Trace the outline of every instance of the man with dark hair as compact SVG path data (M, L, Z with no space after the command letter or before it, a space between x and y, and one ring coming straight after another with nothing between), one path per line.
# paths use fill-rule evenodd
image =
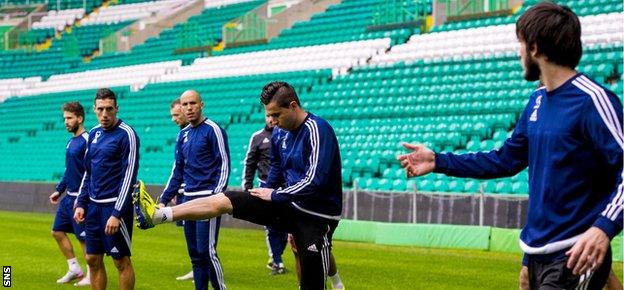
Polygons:
M265 119L265 127L253 133L250 139L248 148L244 162L243 176L242 181L242 188L246 190L252 189L254 186L254 181L256 173L257 172L258 179L261 185L265 184L269 173L270 165L271 144L270 139L271 139L274 125L268 116Z
M50 203L55 205L59 204L55 218L52 230L52 234L66 259L69 267L68 272L61 278L57 280L57 283L67 283L75 279L83 278L74 284L76 286L88 286L90 280L88 272L85 276L78 261L75 256L72 245L66 233L74 233L80 244L84 255L86 250L85 241L85 233L83 225L77 223L73 218L73 207L75 200L78 195L79 188L84 171L84 160L88 133L86 133L83 125L84 121L84 109L79 102L71 102L63 104L62 108L65 127L72 135L66 146L65 171L61 180L56 187L56 191L49 196ZM67 194L63 197L59 203L59 199L63 192Z
M139 154L139 140L137 135L131 127L117 117L118 108L116 95L110 89L98 89L93 106L99 124L90 131L88 139L85 160L85 172L76 203L74 218L79 223L85 223L86 239L86 259L89 266L91 277L91 284L93 289L106 289L107 278L103 260L103 254L111 255L119 274L119 289L134 289L135 277L130 257L131 253L132 222L133 213L131 203L131 193L137 177Z
M185 203L224 191L227 187L230 170L229 150L226 132L220 126L203 115L204 104L198 92L193 90L188 90L183 93L180 98L182 109L190 125L180 131L176 141L175 160L171 175L163 192L159 199L160 205L163 207L171 201L184 183L183 198L181 202ZM214 289L226 289L223 272L216 250L218 239L221 219L220 215L196 221L184 221L184 229L188 251L193 268L193 277L196 289L207 289L209 280Z
M586 76L574 70L581 57L580 25L578 18L569 8L548 2L542 2L528 9L517 21L517 36L520 42L520 57L527 81L540 80L543 85L532 93L511 137L497 150L469 154L436 153L421 145L403 144L413 152L398 157L409 178L435 172L459 177L490 178L512 176L529 166L529 193L528 220L520 235L520 245L526 256L528 268L529 285L530 289L600 289L605 285L611 266L610 240L622 230L624 186L622 178L622 166L624 142L622 127L622 105L617 96Z
M266 188L257 188L242 192L229 191L198 199L173 207L158 207L144 190L138 190L133 194L139 227L148 228L160 223L181 220L200 220L217 216L227 213L237 218L292 233L299 250L302 275L299 289L324 289L331 247L331 238L340 218L342 207L342 186L339 148L333 129L325 120L303 110L295 91L291 86L283 82L271 82L264 87L261 98L266 114L275 126L271 140L271 167L266 182ZM278 190L284 183L288 186Z
M176 98L170 105L170 113L172 122L179 126L180 130L181 130L190 125L182 109L180 98ZM182 184L178 192L172 200L172 203L176 204L180 204L182 202L184 189L184 184ZM183 275L176 277L176 280L182 281L187 280L193 280L193 270ZM175 225L182 227L184 226L184 221L178 221Z
M263 129L253 133L250 139L244 163L242 183L243 190L249 190L253 188L255 176L257 170L260 187L264 187L268 176L270 166L271 138L274 126L269 117L265 117L265 125ZM285 274L286 270L282 259L282 255L287 243L288 233L275 229L269 226L265 226L266 237L269 259L267 266L271 271L271 275Z

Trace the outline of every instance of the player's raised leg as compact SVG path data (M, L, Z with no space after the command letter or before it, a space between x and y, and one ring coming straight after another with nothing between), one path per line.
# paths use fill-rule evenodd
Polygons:
M232 211L232 205L229 199L223 193L219 193L214 195L189 201L182 204L171 207L159 207L145 189L144 183L141 180L133 193L134 203L137 221L137 226L142 229L147 229L153 227L158 224L180 220L203 220L219 216L223 214L230 214Z

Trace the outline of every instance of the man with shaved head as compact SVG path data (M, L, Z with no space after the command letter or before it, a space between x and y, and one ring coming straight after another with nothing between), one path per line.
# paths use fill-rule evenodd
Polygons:
M175 152L175 161L170 178L159 200L160 204L164 206L170 202L184 183L184 190L182 202L185 202L225 191L228 183L230 168L229 150L226 133L219 125L205 117L202 112L204 105L199 93L193 90L187 90L181 95L180 100L182 111L189 124L178 133ZM186 221L183 226L186 239L188 252L192 262L193 274L196 289L208 289L208 280L214 289L226 289L221 265L216 250L221 218L217 216L213 218L196 221Z

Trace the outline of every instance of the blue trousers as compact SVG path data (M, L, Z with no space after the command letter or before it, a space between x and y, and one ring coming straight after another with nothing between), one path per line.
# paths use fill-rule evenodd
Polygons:
M214 289L226 289L222 268L216 250L221 218L221 216L207 220L199 221L185 221L184 226L184 231L187 243L188 252L191 260L194 277L195 290L201 290L208 289L208 280Z
M266 232L266 236L267 244L269 255L275 264L283 263L282 256L287 244L288 233L280 231L268 226L265 227Z

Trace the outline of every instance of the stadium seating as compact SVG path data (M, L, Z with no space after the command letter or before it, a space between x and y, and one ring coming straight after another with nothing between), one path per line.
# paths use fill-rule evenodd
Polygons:
M499 26L491 26L446 32L432 33L412 36L406 44L394 46L391 52L387 54L379 56L372 61L379 63L392 62L398 60L409 60L442 57L464 57L476 55L482 55L486 53L493 54L503 54L517 51L519 46L515 34L515 25L501 25Z
M133 88L142 88L148 83L164 76L175 72L181 68L181 61L171 61L169 62L163 62L105 69L56 75L51 76L47 81L35 83L31 88L25 89L19 92L19 96L35 95L45 93L65 92L76 90L95 89L101 87L131 86Z
M461 30L486 26L510 24L515 23L518 17L531 6L539 2L539 0L525 0L521 8L512 15L488 17L454 22L449 22L439 26L433 27L432 32L436 32L454 30ZM588 1L568 0L556 1L556 2L567 6L573 9L578 16L586 16L602 14L619 13L623 11L623 5L622 1L616 0L592 0Z
M205 1L204 3L204 7L206 8L210 8L228 6L235 4L237 4L247 2L254 2L254 0L213 0L209 1Z
M281 79L289 81L300 91L306 91L313 85L326 80L331 74L331 70L320 70L237 77L152 84L137 92L130 92L126 86L114 88L119 97L120 117L136 129L141 140L141 149L140 176L150 183L163 183L167 180L172 162L174 143L178 129L176 125L170 122L169 111L169 102L187 89L193 88L201 92L205 103L204 114L227 129L231 151L232 169L230 184L240 185L241 166L249 136L263 126L264 121L259 101L260 87L270 80ZM68 136L63 126L60 109L60 105L64 102L76 100L87 106L92 103L95 90L86 90L8 99L0 107L0 122L4 125L0 129L0 149L11 156L23 156L28 153L32 158L32 168L12 169L17 161L6 162L0 166L0 176L7 180L52 180L58 178L63 169L63 149ZM90 128L95 122L94 116L89 111L86 124ZM21 120L12 118L19 115L29 120Z
M40 43L45 41L46 39L54 37L55 33L55 28L41 28L29 30L19 36L19 45L32 45Z
M232 169L229 184L236 187L241 184L242 162L250 135L264 125L264 113L257 99L262 85L271 80L285 80L294 84L306 109L329 120L337 133L343 161L343 186L378 191L407 191L508 194L527 194L528 172L524 171L515 176L486 181L454 178L436 174L408 180L394 157L404 152L399 142L421 142L438 151L470 152L497 149L510 135L529 94L536 88L538 84L524 81L517 54L519 49L513 23L535 0L528 1L512 15L451 22L435 27L427 33L405 28L379 32L368 32L367 28L373 22L374 7L380 0L345 0L306 21L297 23L267 44L226 49L209 57L197 52L180 52L186 37L201 26L195 44L214 43L221 38L222 25L266 1L207 1L203 12L136 47L129 53L104 54L86 65L66 54L74 34L77 39L90 39L79 50L94 49L107 32L86 33L88 29L98 30L106 25L82 25L62 34L47 51L26 56L25 52L0 52L0 78L0 96L23 96L9 98L0 103L0 150L9 157L0 167L0 180L28 180L49 181L57 179L62 171L62 152L67 137L60 118L60 106L64 101L77 100L89 105L96 87L111 86L120 96L120 117L136 128L142 142L140 176L149 183L163 184L169 176L177 127L168 121L169 102L187 89L197 89L203 96L206 116L216 121L226 129L229 139ZM608 88L621 94L624 87L623 38L621 3L610 0L575 1L564 1L582 14L584 54L578 68ZM28 154L33 161L22 167L18 157ZM93 125L96 121L90 113L86 122Z
M178 74L174 74L162 77L161 81L172 81L186 79L198 79L240 75L257 74L327 68L344 71L351 66L362 63L373 55L384 51L390 46L390 39L379 39L303 47L287 49L256 52L196 59L192 65L181 67Z
M505 24L458 30L437 32L412 36L406 44L393 46L390 53L373 57L373 63L385 63L399 61L407 61L417 59L443 57L468 57L476 55L514 53L520 48L515 33L515 24ZM582 17L582 41L587 46L592 46L611 43L623 43L624 29L620 24L624 19L624 13L611 13L592 16Z
M33 77L29 78L0 79L0 103L6 99L11 96L15 95L19 92L23 90L28 89L33 87L35 83L41 82L41 77Z
M598 45L624 43L624 30L620 24L624 21L624 14L620 11L607 14L603 14L581 17L581 24L583 28L582 33L582 39L584 44L589 46Z
M131 22L121 22L109 25L98 25L72 26L68 29L58 32L58 37L55 37L56 29L65 27L47 28L45 27L57 25L56 19L37 23L37 28L29 30L25 33L19 34L19 44L31 47L25 50L0 51L0 78L7 78L40 76L45 79L50 75L65 72L72 68L77 67L82 61L82 55L90 55L99 48L101 38L129 24ZM40 52L33 49L32 45L42 43L47 40L51 40L51 46L45 48ZM59 14L76 15L71 12L60 11Z
M415 31L406 28L387 31L368 32L367 27L372 24L372 19L374 6L382 2L381 0L344 0L338 4L330 6L326 11L313 16L309 21L297 22L293 27L282 32L277 38L273 39L266 45L257 45L232 48L226 48L221 54L232 54L262 50L277 49L291 47L304 46L369 39L390 37L393 44L402 42L404 40Z
M94 51L99 49L100 45L100 39L105 37L132 23L132 21L122 21L112 24L107 24L85 25L77 26L72 29L71 32L65 32L60 40L54 41L53 46L63 46L70 45L66 42L76 42L79 55L91 55Z
M65 0L61 1L47 1L49 10L61 10L81 8L85 9L85 13L89 13L103 4L104 0Z
M395 180L404 180L395 157L405 151L399 146L400 141L425 143L436 150L463 151L489 150L501 145L507 131L511 128L524 105L526 96L534 89L536 85L523 81L516 55L508 55L495 58L477 58L460 61L447 60L425 61L421 60L408 64L401 62L394 65L370 66L355 69L349 74L336 77L332 82L318 86L302 97L307 108L329 119L335 125L341 147L344 169L352 175L344 177L346 181L382 176L393 181L382 185L394 184L394 189L402 186L414 189L412 185L408 186L406 180L393 184ZM495 133L499 143L488 141ZM464 188L459 186L453 190L463 192Z
M52 74L88 69L77 69L81 63L81 56L90 56L100 49L100 40L126 26L136 19L167 11L180 4L181 0L167 0L154 2L138 1L134 4L106 6L93 13L85 13L84 8L70 9L57 11L52 10L38 22L32 23L34 28L20 35L19 40L20 45L32 45L41 43L48 39L52 39L52 46L48 49L38 53L32 52L26 53L19 51L13 51L4 55L0 55L0 59L6 58L13 69L4 72L0 68L0 78L40 76L46 78ZM33 71L28 62L13 62L12 59L30 59L37 60L45 58L43 72ZM54 38L55 30L60 30L59 38ZM146 62L142 60L126 64L138 64ZM122 66L118 64L107 67ZM61 51L62 58L58 58ZM174 60L174 58L169 58L165 60Z
M0 79L38 76L46 78L50 75L64 71L72 67L76 67L82 60L78 55L67 55L61 46L39 53L24 51L4 51L0 52Z
M127 4L106 6L91 14L85 19L81 21L81 25L106 24L117 23L127 21L134 20L160 14L170 10L179 5L183 4L185 0L163 0L161 1L155 1Z
M148 2L152 2L153 0L117 0L117 4L130 4L139 3ZM159 0L154 0L156 1L158 1Z
M85 12L84 8L78 8L76 9L70 9L57 11L53 10L48 11L48 14L44 16L38 21L33 23L32 26L33 29L48 28L55 28L56 30L60 30L64 29L67 25L72 26L77 19L81 19L85 16Z
M571 8L577 15L582 16L594 15L612 13L614 12L619 13L623 12L624 4L622 1L616 0L589 0L585 1L573 0L566 0L562 1L556 1L559 3L567 6ZM538 0L528 0L524 2L525 7L533 5L539 2Z
M48 10L61 10L76 9L80 8L85 9L86 13L90 12L94 9L101 6L104 1L102 0L64 0L60 1L42 0L7 0L0 2L0 7L5 6L35 5L47 4Z
M331 69L335 72L345 71L352 66L363 63L373 55L384 52L389 46L390 39L369 40L307 47L223 56L196 59L192 65L182 66L180 61L161 62L104 69L54 75L45 81L36 83L33 87L19 91L14 88L12 95L20 96L94 88L105 86L112 86L131 85L137 88L141 88L146 84L152 82L165 82L233 76L261 74L281 72L320 69Z
M7 158L0 166L0 170L3 180L37 180L41 181L58 179L62 173L54 167L59 166L63 167L64 161L63 153L67 139L58 137L68 137L64 127L60 113L60 108L64 100L78 100L88 107L93 101L93 92L76 91L59 94L49 94L33 97L8 99L2 105L0 116L1 123L0 132L1 139L0 146L4 156L12 156L16 158ZM94 124L94 117L91 113L87 118L88 124ZM119 94L123 96L125 88L116 88Z
M223 7L219 6L215 7L211 6L204 10L201 14L191 17L186 23L177 25L170 29L166 29L157 37L150 38L143 44L133 47L131 52L108 53L94 59L90 63L84 64L73 70L75 71L104 68L151 62L179 59L186 60L192 60L200 55L196 53L188 53L188 55L176 54L175 49L185 40L185 36L192 39L196 45L205 45L208 43L216 43L221 37L221 29L223 24L228 21L265 2L265 0L259 1L245 1L241 3L234 4ZM224 0L219 3L228 3ZM207 4L214 1L206 1Z

